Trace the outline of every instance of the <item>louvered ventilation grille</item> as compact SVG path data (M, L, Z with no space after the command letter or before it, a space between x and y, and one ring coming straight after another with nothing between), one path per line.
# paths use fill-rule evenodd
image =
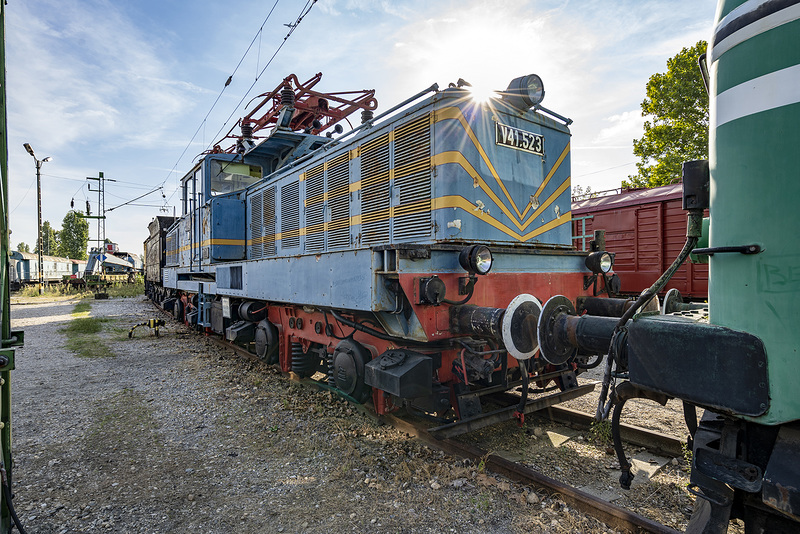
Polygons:
M276 253L276 229L275 188L274 186L264 191L263 196L262 212L263 218L263 256L274 256Z
M299 247L300 239L299 182L297 181L281 187L281 215L280 219L281 237L281 249Z
M431 179L430 116L426 115L395 130L394 153L394 181L393 186L398 203L394 208L393 241L402 241L431 236Z
M166 240L166 265L178 265L177 237L177 228L167 235Z
M330 161L328 165L328 201L330 217L328 228L328 249L346 247L350 245L350 204L349 181L349 154L344 154Z
M384 135L362 146L361 153L361 184L362 192L361 203L362 241L366 244L389 242L389 152L388 135Z
M309 252L316 252L323 251L325 247L325 242L324 224L325 220L324 183L324 166L320 165L308 171L305 182L305 227L306 233L305 246L305 250Z
M249 248L248 259L258 259L263 257L263 191L251 197L250 202L250 226L251 244Z

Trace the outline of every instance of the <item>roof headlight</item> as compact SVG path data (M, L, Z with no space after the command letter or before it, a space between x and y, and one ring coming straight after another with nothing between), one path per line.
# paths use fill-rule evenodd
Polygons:
M530 108L538 105L542 102L545 93L542 80L537 74L531 74L513 79L509 85L504 98L515 107L522 109Z
M493 261L492 254L489 248L485 245L475 245L463 249L459 256L459 263L467 272L482 275L487 274L491 269Z
M595 274L603 274L611 271L613 264L613 256L609 253L605 251L597 251L589 254L586 259L585 262L586 267Z

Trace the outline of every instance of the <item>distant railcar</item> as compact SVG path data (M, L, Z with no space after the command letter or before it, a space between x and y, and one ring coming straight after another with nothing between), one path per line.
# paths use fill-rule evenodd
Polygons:
M164 300L167 294L163 287L162 280L162 271L166 262L166 251L165 246L167 230L175 221L176 217L162 216L158 216L152 220L148 227L150 234L148 238L145 242L144 271L145 294L152 299L160 302Z
M681 183L649 189L640 189L572 202L573 230L573 243L578 250L589 250L589 243L595 230L604 230L606 250L615 254L614 271L620 278L620 293L624 295L638 295L644 287L652 285L678 255L684 244L686 229L686 215L682 207L682 192ZM704 300L708 298L708 264L688 262L681 266L665 287L663 292L675 288L686 298L694 300Z
M15 277L21 287L28 285L39 284L39 279L38 254L15 251L10 252L10 259L14 260L15 273ZM42 273L42 280L45 285L62 282L64 276L71 276L74 272L75 265L72 259L46 255L42 255L43 268Z

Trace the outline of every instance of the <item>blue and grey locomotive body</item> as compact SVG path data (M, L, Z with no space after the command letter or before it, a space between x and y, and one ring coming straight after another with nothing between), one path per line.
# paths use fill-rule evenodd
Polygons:
M543 90L538 75L517 78L505 93L485 102L476 101L467 87L430 88L377 118L365 112L362 125L338 139L317 135L318 126L296 129L290 125L299 114L291 97L275 106L273 130L260 142L244 124L234 152L216 151L206 154L182 180L182 215L167 230L152 229L147 251L164 231L162 283L149 287L149 294L174 311L176 317L239 343L255 343L256 355L279 362L283 370L304 373L313 368L329 372L331 384L349 394L370 390L379 414L407 401L429 412L448 412L455 397L451 413L462 420L480 413L480 398L469 391L483 384L507 384L552 371L561 390L548 403L587 392L577 386L578 360L551 362L538 359L536 341L521 332L526 317L537 316L541 300L563 292L575 297L597 293L597 274L586 268L586 254L571 249L569 120L540 106ZM403 362L390 371L377 363L393 350L403 352ZM359 341L358 348L340 346L347 335ZM317 110L329 108L318 100Z

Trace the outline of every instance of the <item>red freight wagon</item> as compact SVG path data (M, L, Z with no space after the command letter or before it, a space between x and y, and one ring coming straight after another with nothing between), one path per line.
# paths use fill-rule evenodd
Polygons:
M622 294L636 295L654 283L680 253L686 238L687 214L682 208L682 184L676 184L655 188L637 190L572 202L573 243L578 250L587 250L594 230L605 230L606 250L616 253L614 270L620 277ZM683 296L697 300L708 299L708 265L687 262L679 268L664 290L677 288Z

